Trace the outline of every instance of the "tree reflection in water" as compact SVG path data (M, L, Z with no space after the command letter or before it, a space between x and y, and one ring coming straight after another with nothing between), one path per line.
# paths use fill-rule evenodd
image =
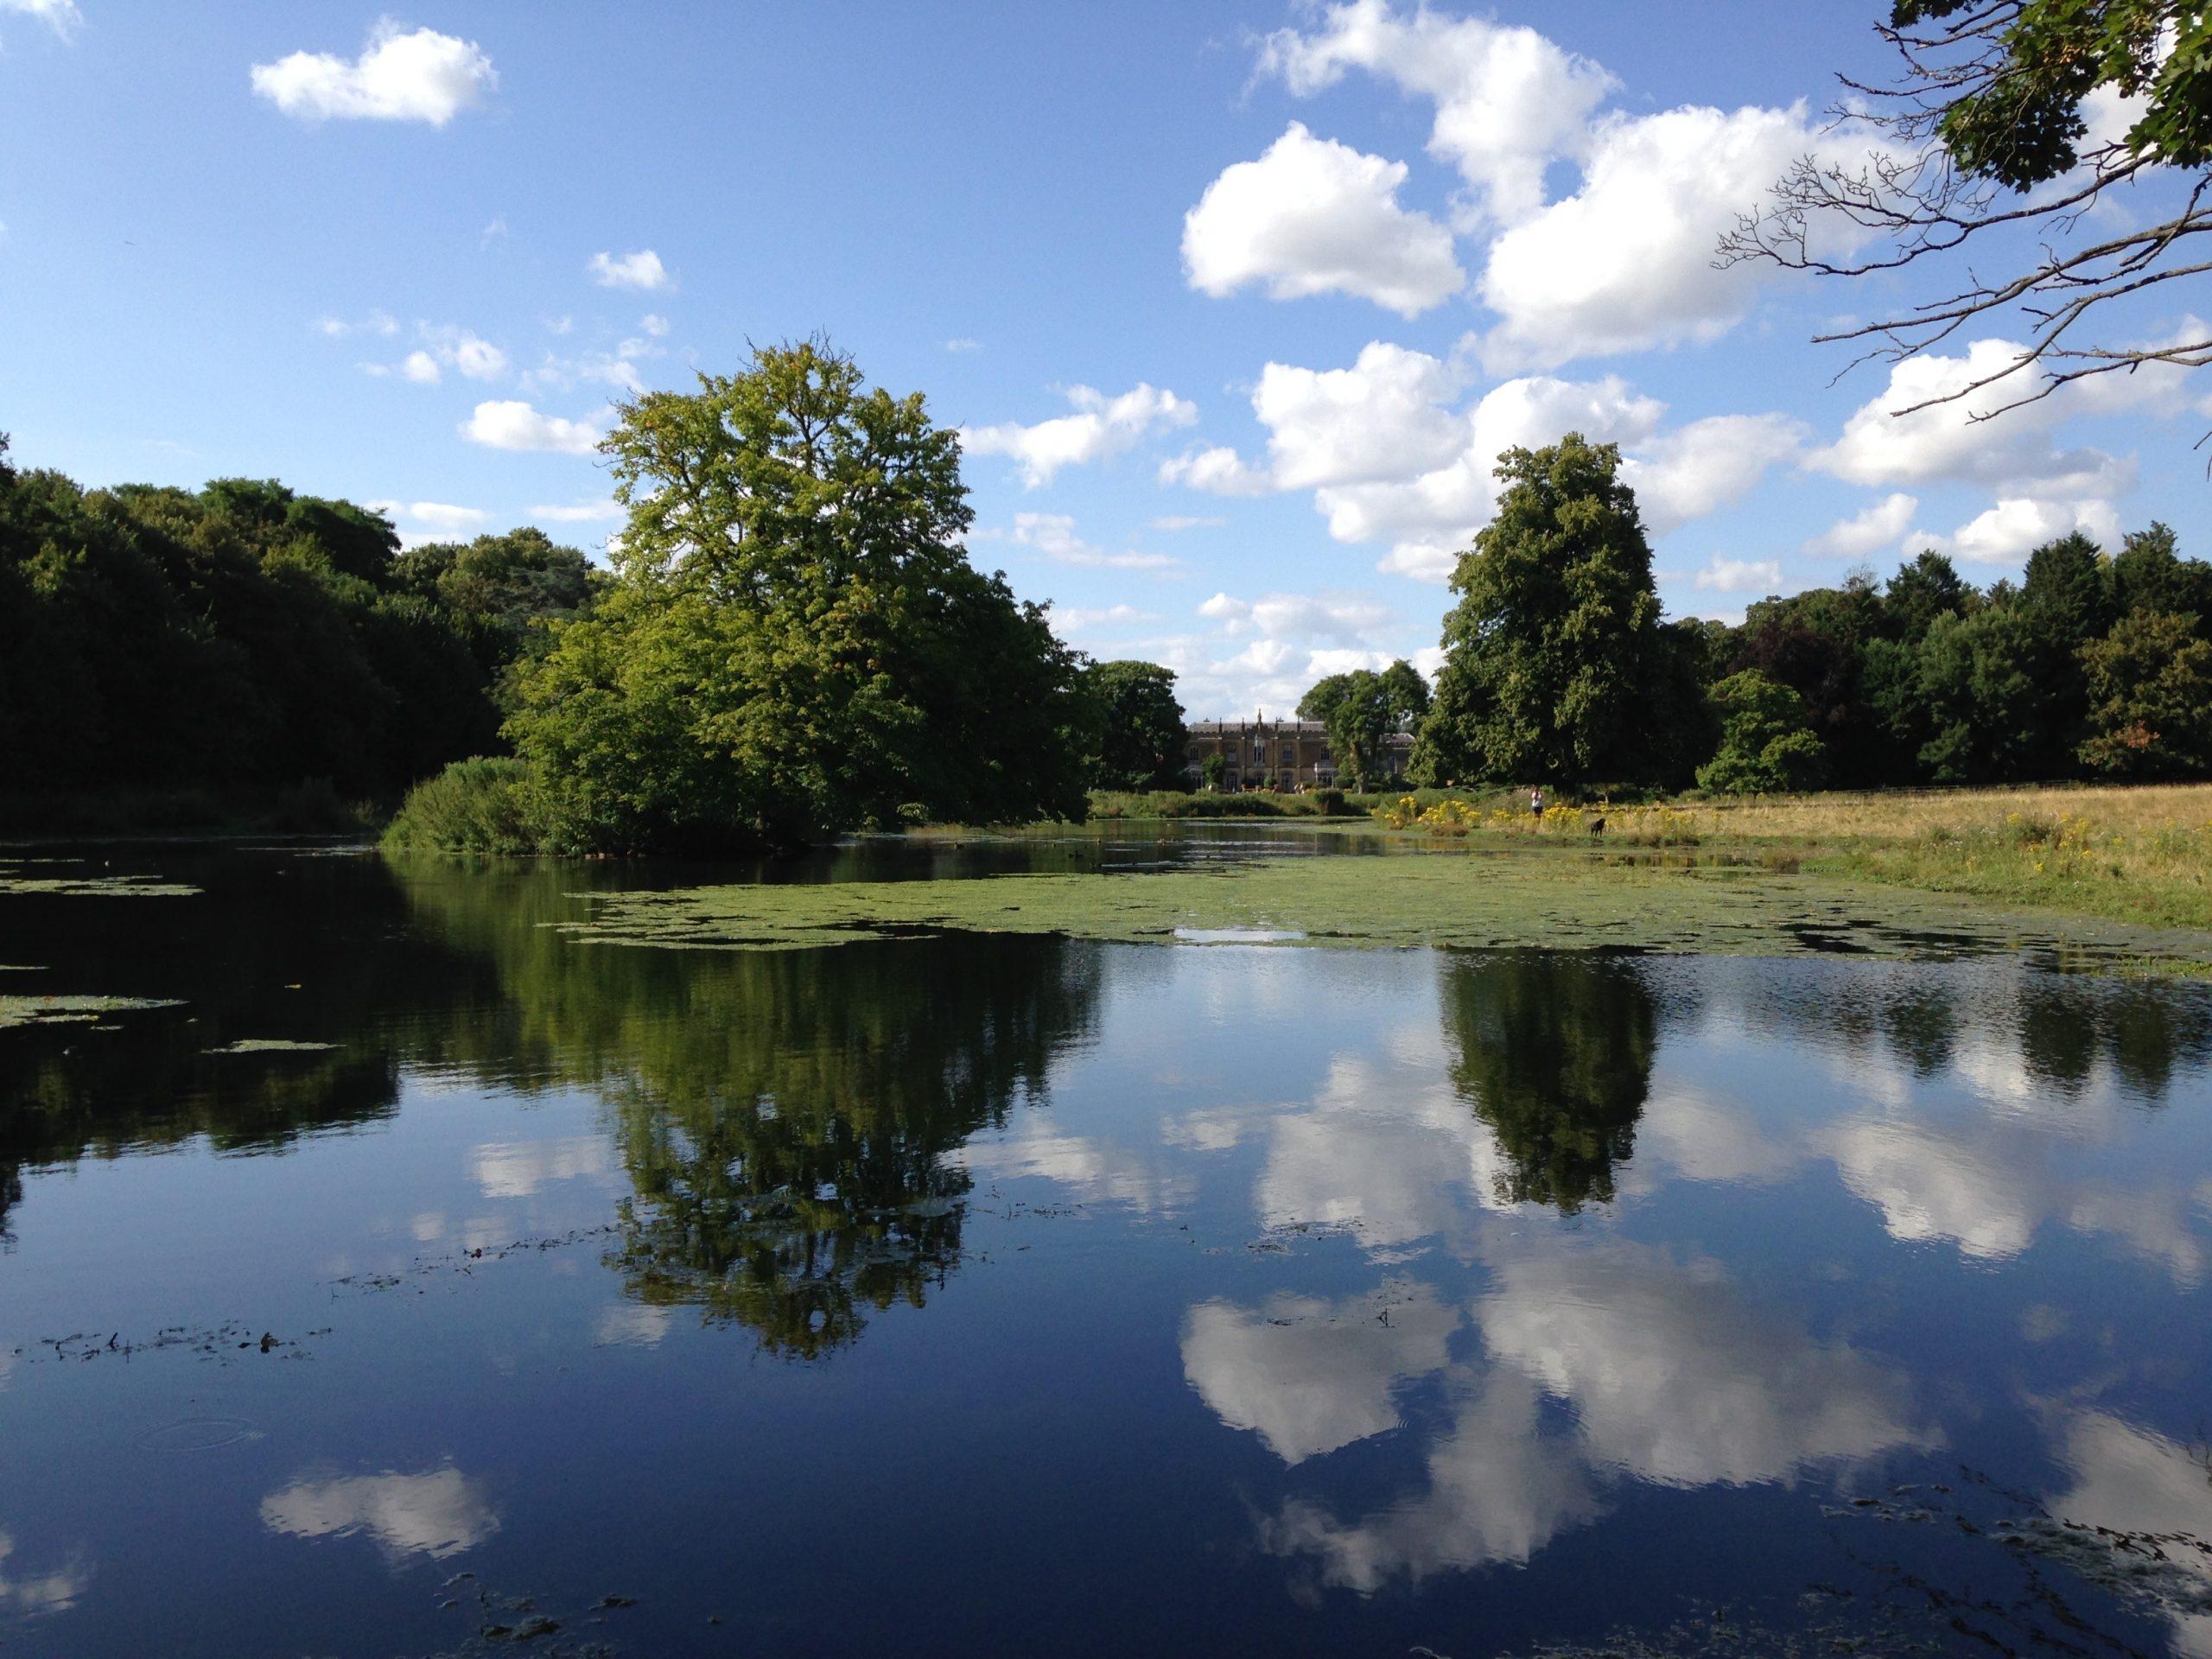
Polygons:
M1633 961L1601 957L1517 952L1488 957L1446 957L1440 996L1452 1084L1495 1135L1506 1162L1498 1195L1508 1201L1544 1203L1571 1215L1589 1202L1609 1202L1613 1198L1615 1166L1630 1160L1657 1046L1660 1008L1649 982Z

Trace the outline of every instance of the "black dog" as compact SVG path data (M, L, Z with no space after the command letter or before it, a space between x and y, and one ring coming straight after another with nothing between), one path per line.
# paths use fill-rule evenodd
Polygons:
M1588 827L1588 833L1593 838L1603 837L1606 829L1606 819L1602 816L1592 819Z

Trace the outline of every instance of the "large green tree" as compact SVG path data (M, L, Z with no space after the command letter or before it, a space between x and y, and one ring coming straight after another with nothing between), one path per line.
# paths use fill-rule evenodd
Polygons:
M2100 772L2135 778L2201 775L2212 766L2212 645L2202 637L2196 615L2144 610L2132 613L2114 626L2107 636L2082 647L2090 711L2080 758Z
M1632 490L1619 479L1619 449L1571 434L1552 447L1507 450L1497 471L1504 486L1492 521L1459 562L1452 583L1460 597L1444 623L1445 662L1415 747L1415 777L1430 784L1475 779L1533 780L1565 785L1637 777L1650 770L1653 696L1665 668L1649 550Z
M1745 670L1718 683L1709 691L1719 727L1719 746L1713 759L1696 771L1699 786L1715 792L1737 793L1799 791L1817 786L1826 776L1826 754L1822 742L1812 728L1803 700L1792 688L1777 683L1755 670Z
M1082 683L1095 706L1096 743L1087 772L1092 787L1116 790L1176 789L1188 785L1188 734L1174 688L1176 675L1165 666L1137 660L1112 660L1091 664L1084 673Z
M627 513L613 588L590 617L563 628L554 648L522 674L509 734L537 772L550 842L560 847L623 849L793 846L853 828L934 817L989 823L1083 814L1084 704L1076 656L1052 635L1044 611L969 565L961 539L971 522L955 431L932 423L921 398L866 387L853 360L817 341L764 349L736 376L702 376L696 393L651 392L626 404L605 444Z

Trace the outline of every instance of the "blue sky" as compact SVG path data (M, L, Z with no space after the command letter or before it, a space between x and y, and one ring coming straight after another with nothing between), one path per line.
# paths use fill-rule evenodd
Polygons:
M1434 650L1451 557L1489 513L1489 456L1574 428L1621 442L1647 510L1669 611L1718 614L1936 543L1979 582L2012 573L2033 542L2080 524L2104 537L2163 518L2206 555L2205 391L2176 370L1969 427L1957 406L1901 423L1886 415L1911 385L1808 340L1821 327L1936 293L1936 272L1855 286L1710 267L1713 241L1794 155L1853 141L1821 129L1836 69L1878 70L1869 7L1744 5L1452 8L1267 3L653 6L449 3L388 15L341 5L0 0L0 419L21 460L98 484L248 474L385 505L411 540L535 521L589 549L619 529L590 442L619 396L739 366L750 342L825 332L878 381L968 430L978 563L1001 568L1086 651L1168 662L1193 715L1285 709L1320 672ZM2019 326L1999 318L1911 372L1939 387ZM2152 339L2184 325L2164 289L2119 327Z

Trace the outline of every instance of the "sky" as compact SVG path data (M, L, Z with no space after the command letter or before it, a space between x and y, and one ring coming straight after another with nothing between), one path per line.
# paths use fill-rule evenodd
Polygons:
M1863 155L1866 140L1824 122L1842 73L1881 73L1872 5L1697 4L1467 7L1210 0L1064 5L464 3L385 14L348 5L0 0L0 419L19 464L59 468L90 486L250 475L378 505L411 543L533 523L600 557L620 524L596 442L622 397L741 368L752 346L823 334L878 383L963 429L976 522L969 549L1089 653L1166 663L1192 718L1287 713L1314 678L1405 656L1433 671L1454 558L1491 515L1497 452L1575 431L1620 444L1649 531L1667 613L1739 619L1746 604L1941 547L1978 583L2016 575L2033 544L2079 527L2107 543L2158 518L2212 556L2204 451L2212 380L2139 373L1979 423L1962 404L1898 419L1890 412L1996 359L2024 323L2000 316L1910 365L1861 364L1812 335L1936 296L1956 267L1847 282L1713 263L1715 242L1796 156ZM2115 339L2159 340L2190 324L2177 283L2114 319ZM2114 224L2152 211L2157 188L2098 210Z

